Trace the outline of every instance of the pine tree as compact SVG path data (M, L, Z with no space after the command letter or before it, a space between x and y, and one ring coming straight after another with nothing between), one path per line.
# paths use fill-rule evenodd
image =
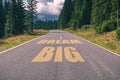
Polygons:
M11 0L12 4L11 5L11 10L12 24L12 34L16 35L21 34L23 33L24 29L24 17L25 17L23 4L22 0Z
M69 25L73 27L73 29L81 28L83 25L89 25L90 24L91 10L92 1L90 0L75 0L74 3L74 8L71 19L69 23Z
M31 19L28 11L26 9L25 14L25 32L29 34L31 33Z
M72 0L65 0L65 2L63 8L59 17L58 24L59 29L60 28L64 28L63 29L68 27L68 24L71 19L71 17L73 9L73 4Z
M8 10L10 3L9 1L5 0L4 7L5 15L7 15L9 10Z
M5 20L5 16L4 11L3 4L2 0L0 0L0 39L4 37L5 27L4 28Z
M36 12L37 7L37 5L36 7L37 1L35 0L27 0L28 4L29 13L30 17L31 21L30 19L31 23L31 32L33 32L33 27L34 21L33 23L34 17L36 17L36 14L37 10Z
M18 34L17 27L18 26L17 23L18 25L17 18L17 13L16 15L17 11L17 4L16 0L11 0L11 10L10 15L12 19L11 18L12 22L11 20L12 30L12 34L17 35Z
M15 13L17 13L17 21L20 22L16 25L18 25L17 28L18 26L17 30L19 34L22 34L24 32L25 26L25 11L23 6L25 5L23 4L22 0L17 0L17 10L19 10Z
M5 29L5 37L8 37L13 35L12 32L13 26L12 22L13 24L12 19L12 14L11 10L12 12L11 8L11 4L12 3L9 2L5 3L6 16ZM7 4L7 8L6 6Z

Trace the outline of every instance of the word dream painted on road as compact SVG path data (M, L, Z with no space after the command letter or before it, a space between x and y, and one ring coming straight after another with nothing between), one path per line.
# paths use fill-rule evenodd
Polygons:
M33 62L48 62L52 60L53 58L54 62L62 62L63 60L63 56L65 56L65 59L69 62L74 62L72 63L79 62L85 62L84 58L82 57L80 53L79 53L75 47L68 46L66 47L62 47L58 46L60 47L58 47L48 46L44 47L32 61ZM37 43L38 44L75 44L73 45L77 44L81 44L83 43L78 40L42 40Z
M78 40L42 40L37 43L39 44L81 44L83 43Z

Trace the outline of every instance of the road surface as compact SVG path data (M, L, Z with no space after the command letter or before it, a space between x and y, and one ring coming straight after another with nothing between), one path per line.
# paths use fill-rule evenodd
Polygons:
M6 51L0 53L0 80L120 80L120 57L110 52L91 43L85 40L70 33L61 31L59 30L51 30L50 33L47 34L38 38L27 43Z

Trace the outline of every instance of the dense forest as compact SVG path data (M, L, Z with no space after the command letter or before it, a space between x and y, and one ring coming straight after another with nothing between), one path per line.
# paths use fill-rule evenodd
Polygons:
M0 0L0 39L5 38L11 36L17 35L25 33L29 33L33 32L33 29L57 29L55 28L61 29L70 28L74 30L76 30L80 28L84 28L93 27L96 31L96 33L101 34L115 30L116 30L118 40L119 39L120 39L120 0L65 0L65 2L63 8L59 17L58 21L42 21L40 20L34 21L34 19L36 16L37 11L36 10L37 6L36 8L37 1L35 0L28 0L28 5L26 6L23 1L24 0L11 0L9 3L8 0L3 0L5 1L3 4L2 0Z
M118 40L119 38L120 40L120 30L119 26L120 20L120 0L65 0L64 6L59 17L58 22L58 28L62 29L67 28L73 28L71 29L75 30L79 28L81 28L94 27L97 33L100 34L101 34L115 30L116 30Z
M0 39L9 37L10 36L18 35L20 34L27 33L31 33L33 30L33 24L34 20L33 19L36 15L36 7L37 1L35 0L28 0L28 2L27 6L25 6L25 2L24 4L22 0L9 0L11 1L5 0L0 0Z
M47 30L52 29L57 29L57 21L49 20L44 21L39 19L36 21L35 20L34 26L33 24L34 29L43 29Z
M3 0L0 0L0 39L6 38L11 36L18 35L26 33L31 34L33 31L33 29L56 29L57 27L56 28L57 24L57 21L52 21L54 20L49 21L45 20L47 21L41 21L41 20L37 18L37 14L38 12L36 11L37 7L36 4L38 3L37 0L28 0L27 3L27 4L22 1L24 0L10 0L12 1L5 0L1 1Z

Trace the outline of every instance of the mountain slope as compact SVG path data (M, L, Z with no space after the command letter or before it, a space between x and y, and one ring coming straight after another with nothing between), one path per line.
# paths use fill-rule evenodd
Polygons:
M118 19L120 22L120 0L72 0L73 5L73 9L72 14L63 15L61 15L67 11L64 8L66 6L68 6L68 4L64 4L64 6L59 17L58 24L59 22L58 26L58 28L60 24L61 26L64 24L60 22L64 22L67 21L63 18L70 16L71 16L69 21L65 24L68 24L63 26L65 27L66 26L72 27L74 29L81 28L85 25L91 25L95 27L97 33L102 33L111 31L117 29L118 25L117 27ZM68 0L64 1L66 2ZM62 21L60 20L61 18L62 20Z

